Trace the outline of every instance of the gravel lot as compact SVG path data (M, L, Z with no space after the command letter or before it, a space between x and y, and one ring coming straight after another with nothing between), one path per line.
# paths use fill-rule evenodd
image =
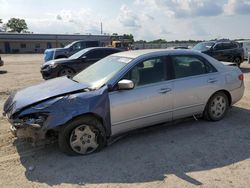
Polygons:
M250 64L244 63L242 67L245 78L245 84L246 88L244 97L231 109L225 119L219 122L207 122L203 120L196 121L192 119L175 123L171 123L130 134L101 151L101 152L86 156L69 157L59 152L57 143L45 146L34 146L24 141L14 139L9 130L9 123L3 118L2 113L3 104L10 92L38 83L43 81L39 72L42 61L42 55L25 55L1 55L5 62L5 66L0 68L0 176L0 183L1 187L46 187L50 186L57 187L167 187L192 187L196 186L207 187L249 187L250 181Z

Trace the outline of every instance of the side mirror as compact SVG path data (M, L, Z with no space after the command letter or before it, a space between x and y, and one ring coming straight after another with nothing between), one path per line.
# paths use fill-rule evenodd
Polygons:
M121 90L127 90L135 88L134 87L134 85L133 81L124 79L124 80L119 81L118 84L118 89Z

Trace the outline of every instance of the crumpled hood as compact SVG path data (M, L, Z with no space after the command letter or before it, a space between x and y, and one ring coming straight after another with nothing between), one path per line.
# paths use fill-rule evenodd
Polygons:
M40 84L23 89L10 96L7 100L4 105L4 113L8 114L10 116L22 109L33 104L38 103L47 99L55 97L64 95L68 93L74 92L88 88L87 84L78 83L66 77L59 77L61 78L57 78L47 81L46 81Z

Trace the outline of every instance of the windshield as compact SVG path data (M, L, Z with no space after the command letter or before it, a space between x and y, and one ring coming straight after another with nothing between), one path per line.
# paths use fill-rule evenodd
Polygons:
M114 56L109 56L105 58L104 58L80 72L80 73L73 77L73 81L74 80L81 83L86 83L90 84L93 89L99 88L102 86L123 68L132 60L131 58Z
M215 43L213 42L202 42L204 43L199 43L193 47L193 50L204 51L206 51L210 49Z
M69 57L69 59L77 59L90 50L91 49L84 49L76 53Z
M76 43L74 42L71 43L65 46L64 47L64 48L68 48L72 46L73 43Z

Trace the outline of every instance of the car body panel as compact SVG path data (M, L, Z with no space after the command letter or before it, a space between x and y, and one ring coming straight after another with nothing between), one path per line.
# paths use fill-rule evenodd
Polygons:
M173 82L171 81L165 81L155 84L151 84L132 89L133 90L117 91L111 92L109 95L110 101L111 117L112 133L113 135L128 131L129 130L139 128L145 126L172 120L172 110L173 92L172 94ZM162 92L163 89L169 89L169 93Z
M220 81L219 74L218 72L214 72L216 73L211 73L207 74L194 76L177 79L174 82L174 92L173 115L173 119L176 119L184 117L191 114L195 115L203 111L208 100L212 94L219 90L219 83L215 83ZM210 78L211 79L217 80L217 81L213 83L209 83Z

